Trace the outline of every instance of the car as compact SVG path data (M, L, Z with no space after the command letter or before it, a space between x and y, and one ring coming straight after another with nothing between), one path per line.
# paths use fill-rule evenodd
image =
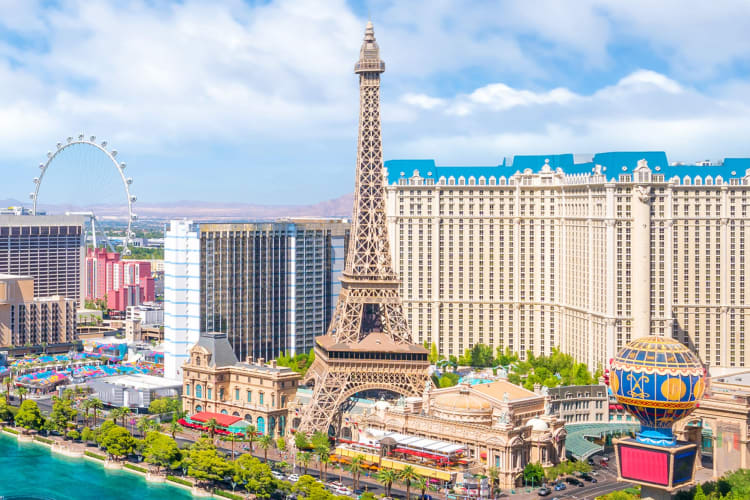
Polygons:
M284 480L285 478L284 474L280 473L282 472L275 471L271 471L272 476L276 479L279 480Z
M339 486L335 488L334 487L334 492L339 495L343 495L348 496L352 494L353 493L351 489L345 486Z
M299 475L297 474L290 474L287 478L288 481L293 482L297 482L299 479Z
M542 487L537 492L539 496L546 496L550 495L552 491L550 488L546 487Z
M589 458L587 462L589 463L587 464L592 466L595 465L595 462L593 458Z
M560 482L556 484L555 483L554 489L555 491L559 491L566 490L567 487L566 486L564 482Z
M583 480L593 483L597 483L597 482L596 478L593 477L589 474L585 473L580 476Z
M574 477L567 477L566 479L565 477L565 482L572 485L581 487L585 486L583 482Z

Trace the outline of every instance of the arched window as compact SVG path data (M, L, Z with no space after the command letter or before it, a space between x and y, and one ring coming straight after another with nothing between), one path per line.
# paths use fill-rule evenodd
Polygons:
M244 417L244 420L252 424L253 420L252 416L248 414L247 413Z
M232 415L236 417L239 417L240 416L238 412L233 412L233 414Z
M220 401L224 401L225 390L222 386L219 390L219 399Z
M258 433L263 434L265 434L265 420L263 417L259 416L257 419L257 423L256 428Z
M195 409L196 413L199 413L203 411L202 406L200 405L196 405Z
M285 419L286 419L284 415L279 416L279 423L278 421L279 429L279 435L283 437L285 434L285 426L286 422Z
M196 355L195 358L195 362L196 366L200 366L201 362L200 360L200 356Z
M276 421L275 417L271 416L269 419L268 432L269 436L274 437L275 437L275 431Z
M202 386L199 384L197 384L195 388L195 393L197 398L202 398Z
M225 415L229 414L228 413L226 409L222 409L220 413Z

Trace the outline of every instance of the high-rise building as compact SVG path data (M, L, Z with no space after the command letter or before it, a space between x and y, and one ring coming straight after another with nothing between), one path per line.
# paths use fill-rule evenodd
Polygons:
M76 322L76 309L75 300L57 295L49 297L35 297L34 277L0 274L0 347L67 343L75 340Z
M164 279L165 283L164 318L165 369L164 374L167 379L182 379L182 365L189 357L188 351L198 340L200 332L200 271L198 227L190 221L171 221L165 235Z
M200 330L226 332L238 358L257 358L272 359L283 353L295 354L312 350L315 336L325 334L340 288L339 278L344 267L345 249L350 224L344 219L289 219L272 222L244 223L200 223Z
M750 323L750 292L744 280L750 265L750 159L726 159L719 164L670 165L663 152L598 153L588 162L575 162L573 155L519 156L496 167L437 167L433 161L401 160L387 161L389 230L408 320L418 341L435 342L442 353L458 355L478 342L523 353L547 354L556 346L594 368L607 366L608 360L632 338L655 334L669 335L693 347L714 372L746 366L750 358L750 344L745 342L744 330Z
M0 215L0 273L33 277L36 296L49 297L57 295L73 299L80 305L83 299L84 281L83 265L84 261L85 218L81 216L50 216Z
M116 252L110 252L103 248L89 248L86 257L86 284L85 295L87 300L106 299L107 307L112 310L124 312L128 307L154 301L154 279L151 272L151 265L150 261L122 260L120 254Z

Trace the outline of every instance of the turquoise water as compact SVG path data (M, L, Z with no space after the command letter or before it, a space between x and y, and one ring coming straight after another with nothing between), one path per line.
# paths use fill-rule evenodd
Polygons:
M464 377L460 377L459 383L468 382L472 385L482 384L494 382L494 380L481 378Z
M57 500L85 500L89 499L104 500L137 499L162 500L173 499L193 499L189 491L174 486L149 484L141 475L121 471L105 470L102 464L83 458L70 458L52 453L48 447L34 443L20 443L13 437L0 432L0 496L15 495L32 495Z

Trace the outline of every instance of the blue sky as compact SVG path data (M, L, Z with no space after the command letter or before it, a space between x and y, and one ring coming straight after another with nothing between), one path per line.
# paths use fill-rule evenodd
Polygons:
M691 161L750 155L750 39L747 35L750 7L747 1L629 1L611 0L480 2L439 0L405 1L284 0L264 2L218 1L0 1L0 197L25 199L47 151L65 137L83 132L104 139L118 149L141 202L198 200L258 203L315 203L352 191L357 128L358 82L352 71L369 14L388 69L382 79L384 158L434 158L440 165L492 165L513 154L590 153L613 150L666 150L671 160ZM57 202L74 200L91 178L86 169L107 168L93 156L92 164L78 170L72 157L59 163L58 178L44 187L42 201ZM104 175L103 186L115 179Z

